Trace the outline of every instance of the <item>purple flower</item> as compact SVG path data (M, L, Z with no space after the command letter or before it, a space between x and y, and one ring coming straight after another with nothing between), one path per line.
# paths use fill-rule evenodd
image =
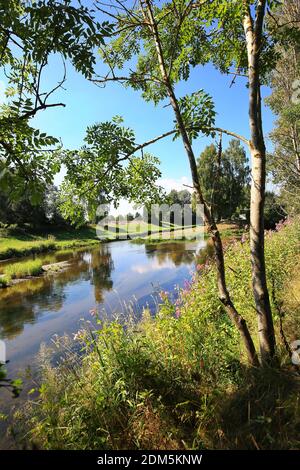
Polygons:
M240 241L241 241L241 242L243 245L246 241L246 236L247 235L243 234Z
M197 264L196 268L197 270L198 271L199 271L205 267L205 264Z

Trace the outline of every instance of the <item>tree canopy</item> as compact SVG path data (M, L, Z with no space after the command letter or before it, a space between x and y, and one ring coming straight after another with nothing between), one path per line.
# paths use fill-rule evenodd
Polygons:
M198 168L199 178L202 184L204 191L204 196L211 206L217 220L224 218L229 218L235 214L238 208L243 209L247 208L250 204L247 200L249 196L250 170L245 150L237 140L231 140L227 149L220 153L217 146L213 144L205 148L198 159Z
M9 1L1 0L0 5L0 66L8 84L6 91L7 99L0 112L0 184L2 189L7 192L11 199L19 199L27 188L33 202L37 202L43 191L43 186L52 182L54 174L59 171L60 163L54 149L60 146L59 139L33 127L30 122L37 113L52 107L64 106L64 103L54 101L55 92L62 87L66 79L65 60L70 60L74 67L88 79L94 73L95 57L95 49L103 40L103 36L110 33L110 28L107 22L100 24L95 18L91 9L85 7L79 2L76 7L70 0L41 0L37 1L13 0ZM61 55L62 65L57 77L57 82L52 89L45 89L44 79L49 59L53 54Z
M299 196L300 188L300 73L300 28L299 24L300 10L300 0L291 0L282 5L277 14L270 19L269 28L278 39L276 47L279 57L275 68L270 75L271 95L265 100L277 118L275 126L270 135L275 149L269 155L268 167L272 175L273 181L280 189L280 200L290 214L297 214L300 210L300 200ZM285 25L281 28L275 27L279 24Z
M66 177L62 184L60 194L61 203L60 205L63 215L74 223L81 224L88 219L95 219L98 205L108 203L117 206L120 199L125 198L138 204L145 204L158 201L162 193L162 188L155 184L162 173L158 170L159 159L146 152L142 152L140 156L136 156L136 149L139 147L135 140L135 135L133 130L122 125L122 118L116 116L113 120L96 124L87 128L84 146L77 151L63 151L61 158L67 170Z

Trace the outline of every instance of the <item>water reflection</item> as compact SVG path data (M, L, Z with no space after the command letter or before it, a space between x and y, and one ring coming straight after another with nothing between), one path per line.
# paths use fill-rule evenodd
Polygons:
M175 266L179 266L183 264L187 264L190 265L195 259L195 244L189 244L185 242L169 242L167 243L162 243L150 245L146 245L145 251L149 259L150 258L155 258L159 265L163 265L167 261L171 261Z
M114 265L110 251L108 245L98 251L91 252L91 254L92 283L94 287L94 293L95 299L97 303L101 303L104 301L103 292L104 290L108 291L113 288L113 282L111 276L111 274L114 268Z
M43 310L43 306L51 301L52 311L57 312L62 308L64 297L63 285L59 285L57 282L53 282L48 278L46 279L39 279L26 281L18 284L11 289L6 289L1 291L0 304L0 334L2 338L11 339L22 333L25 323L32 323L37 321Z
M10 371L25 367L33 358L39 349L41 342L49 342L54 334L70 334L77 331L81 318L90 318L89 310L97 306L101 312L103 308L110 314L116 313L125 315L124 304L135 297L138 315L144 306L152 303L155 289L175 290L176 285L182 286L185 279L189 278L194 265L208 255L203 250L199 252L199 248L204 248L205 243L187 242L162 243L155 245L136 245L125 241L108 244L101 244L96 248L47 254L39 257L44 264L66 261L68 266L59 273L25 281L7 289L0 289L0 337L6 340ZM4 266L2 262L0 269Z
M89 252L84 251L61 253L54 255L43 257L43 263L46 264L63 261L69 261L67 267L58 273L42 277L21 282L10 288L0 290L0 335L2 338L11 339L22 333L25 324L36 322L46 309L51 305L51 312L55 312L59 313L62 309L67 294L65 288L67 285L78 284L84 281L90 281L94 289L94 296L97 303L103 302L103 292L111 290L113 286L113 282L111 278L111 273L113 269L113 263L108 245L106 245Z

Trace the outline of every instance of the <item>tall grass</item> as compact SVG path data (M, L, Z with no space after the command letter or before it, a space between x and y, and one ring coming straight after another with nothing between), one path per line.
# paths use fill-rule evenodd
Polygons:
M9 276L5 275L6 276L0 276L0 288L3 287L8 287L10 283L11 278Z
M33 261L28 261L24 262L16 263L9 265L4 268L4 274L12 279L22 278L30 276L37 276L43 273L42 262L39 260L31 260Z
M118 322L104 323L96 315L73 338L80 344L81 354L76 353L71 338L61 338L56 344L61 361L58 367L53 367L52 353L43 348L40 357L42 384L38 400L28 403L18 417L35 446L47 449L201 449L300 449L299 428L300 419L299 396L299 378L294 374L288 355L282 346L278 334L280 369L254 369L248 367L237 333L229 321L217 297L215 289L215 270L213 264L200 264L191 284L187 282L174 305L166 292L162 292L159 312L154 319L146 309L140 322L136 325L129 322L124 329ZM299 249L300 226L298 221L266 237L266 253L268 269L268 280L275 278L277 301L283 302L291 279L295 274L295 264L300 265ZM228 245L226 249L226 260L229 287L240 310L246 316L251 330L255 333L256 319L251 292L251 274L249 264L249 246L247 242ZM293 303L292 311L283 303L286 315L300 316L300 304ZM278 332L279 319L273 302L274 320ZM292 333L300 338L299 323Z
M39 254L55 250L56 246L55 242L51 240L37 241L23 241L8 239L9 240L2 239L0 247L0 260L10 259L15 257L28 256L35 254Z

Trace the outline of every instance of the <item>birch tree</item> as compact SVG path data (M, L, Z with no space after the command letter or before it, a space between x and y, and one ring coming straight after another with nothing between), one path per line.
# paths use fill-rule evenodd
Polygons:
M101 87L111 81L118 82L142 91L144 99L158 103L163 100L170 106L173 112L175 127L173 131L175 137L181 137L190 168L193 185L199 203L203 205L205 221L214 246L217 275L217 285L219 298L233 323L239 331L247 353L249 361L252 365L258 365L258 359L253 341L245 320L235 307L226 284L223 247L221 237L210 208L204 197L198 176L197 165L192 142L199 134L212 135L217 131L248 141L228 130L215 127L215 112L212 98L202 89L196 93L182 97L177 96L175 88L176 81L188 78L191 60L196 58L198 62L207 62L208 43L205 30L205 25L200 23L198 14L194 2L172 2L165 5L160 9L148 0L143 0L133 4L117 1L109 9L99 1L95 3L98 9L114 20L116 38L101 49L102 58L108 66L107 74L92 80ZM132 64L135 58L134 70Z

